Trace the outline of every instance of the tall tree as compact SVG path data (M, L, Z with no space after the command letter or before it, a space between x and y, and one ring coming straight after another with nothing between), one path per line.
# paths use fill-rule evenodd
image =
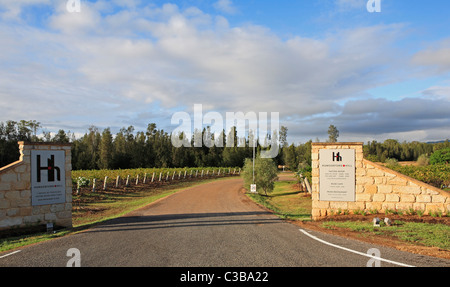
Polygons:
M113 146L113 138L111 133L110 128L105 128L102 133L101 140L99 148L99 162L98 164L99 168L104 169L108 169L112 168L112 159L114 147Z
M281 126L280 131L279 137L280 147L283 148L288 146L287 140L287 136L288 128L284 126Z
M256 157L254 166L255 184L257 185L257 189L262 190L266 196L273 191L274 183L277 179L278 171L277 167L275 163L272 159L264 159L258 156ZM253 180L253 163L252 159L246 159L242 174L244 179L244 186L248 189Z
M339 136L339 132L335 125L330 125L328 131L329 138L328 141L334 143L335 141L336 143Z

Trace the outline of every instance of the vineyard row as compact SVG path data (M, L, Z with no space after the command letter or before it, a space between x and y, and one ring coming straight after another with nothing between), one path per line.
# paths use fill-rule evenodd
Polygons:
M202 180L216 177L235 176L240 175L241 168L206 168L202 169L188 168L183 169L143 169L121 170L105 170L75 171L72 172L73 189L75 195L79 195L87 190L91 192L101 191L105 191L111 188L120 189L139 185L139 184L160 186L172 182Z

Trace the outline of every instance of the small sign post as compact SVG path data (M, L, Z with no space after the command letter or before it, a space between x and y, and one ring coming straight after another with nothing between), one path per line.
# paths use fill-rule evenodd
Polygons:
M257 189L256 184L251 184L251 193L257 193Z

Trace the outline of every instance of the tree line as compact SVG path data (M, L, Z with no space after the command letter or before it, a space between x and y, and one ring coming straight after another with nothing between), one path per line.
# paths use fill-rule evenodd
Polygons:
M49 132L43 132L42 136L37 136L37 130L42 128L39 122L33 121L8 121L4 123L0 121L0 167L15 161L19 158L18 141L72 143L72 170L119 169L146 168L173 168L196 167L219 167L223 166L234 167L243 167L245 158L252 157L253 148L249 146L249 138L238 138L236 127L231 129L227 136L224 130L218 139L214 139L214 134L210 133L208 128L201 131L203 139L208 138L215 142L222 140L222 147L215 146L209 147L194 147L194 135L191 141L193 147L181 147L177 148L172 145L171 135L162 129L158 129L156 123L150 123L145 131L135 131L134 126L123 127L114 136L109 127L102 130L94 126L90 126L87 132L81 138L76 138L74 134L60 129L54 136ZM233 147L226 147L229 140L233 140ZM261 146L258 142L256 150L257 154L261 151ZM278 163L282 159L280 155L274 160ZM237 146L245 140L245 147Z
M207 128L202 131L202 138L210 138L216 142L221 141L223 147L213 146L195 147L191 138L192 147L183 147L177 148L172 145L171 135L162 129L158 129L156 123L150 123L145 131L138 131L132 126L122 128L114 136L109 127L102 130L94 126L89 127L88 131L80 138L76 138L74 134L61 129L55 134L43 130L39 137L36 132L43 129L40 122L21 120L17 122L13 121L0 122L0 167L15 161L19 158L18 141L47 142L72 143L72 169L77 170L151 168L215 167L225 166L242 167L246 158L251 158L253 154L253 149L249 144L249 138L239 139L235 126L231 129L227 135L223 132L216 140ZM402 142L392 139L388 139L383 142L371 141L364 145L364 156L371 161L384 162L388 159L395 159L399 161L415 161L422 155L430 156L435 151L450 147L449 140L440 143ZM292 170L296 171L311 165L311 140L307 142L289 145L287 141L288 128L281 126L279 134L280 153L274 160L275 165L286 165ZM330 126L329 132L329 141L336 141L339 134L337 128ZM226 147L228 140L234 140L231 147ZM260 153L261 145L257 143L256 154ZM238 142L246 142L245 147L238 147Z

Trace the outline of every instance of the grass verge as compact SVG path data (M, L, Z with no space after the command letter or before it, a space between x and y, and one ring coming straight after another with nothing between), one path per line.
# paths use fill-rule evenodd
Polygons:
M367 237L374 236L393 237L401 241L429 247L437 247L443 250L450 251L450 226L442 224L435 224L412 222L395 221L392 226L386 226L382 221L379 227L374 227L371 222L351 221L339 222L329 221L321 223L323 227L330 229L342 228L360 233L361 236Z
M305 193L300 191L297 186L295 181L279 181L275 183L274 191L267 196L259 194L247 194L251 199L257 203L271 210L281 218L293 220L311 220L311 198Z

